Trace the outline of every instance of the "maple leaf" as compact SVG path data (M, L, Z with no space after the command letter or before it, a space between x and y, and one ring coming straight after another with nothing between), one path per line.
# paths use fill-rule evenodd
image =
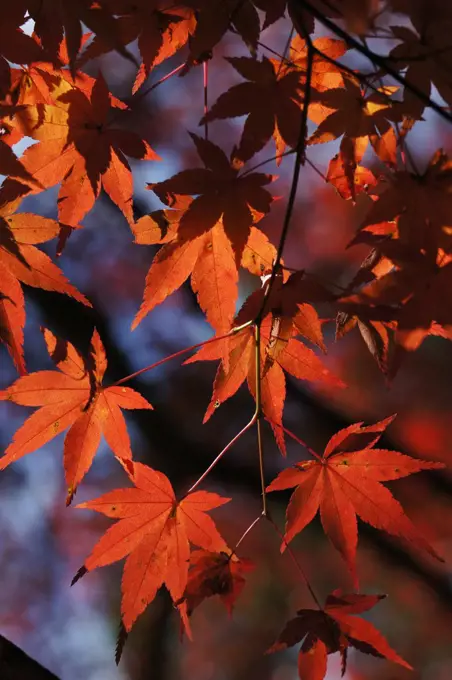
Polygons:
M17 206L17 202L0 207L0 267L2 274L0 278L0 338L7 345L16 366L22 375L26 372L23 351L23 330L25 323L25 315L24 298L20 282L33 287L68 295L90 307L90 302L73 286L69 282L60 270L45 253L35 247L34 244L45 242L57 236L60 230L59 223L51 219L28 213L13 213Z
M214 120L248 115L236 154L241 160L246 161L263 148L273 135L292 148L298 143L301 120L302 93L303 89L299 70L285 66L283 62L271 61L264 56L261 61L243 57L226 59L248 82L238 84L223 93L199 123L203 124Z
M235 313L238 294L238 270L231 243L227 237L221 220L203 235L189 242L178 237L179 222L191 202L191 198L177 197L178 208L155 212L140 219L133 227L136 242L142 244L164 244L155 257L147 274L143 302L132 324L133 329L153 309L181 286L190 275L192 288L207 319L218 335L224 335L230 330ZM241 266L258 275L270 270L277 251L260 229L251 227L250 234L242 255Z
M410 665L392 649L386 640L372 624L355 615L370 610L386 595L343 594L338 589L327 597L324 609L317 610L307 609L298 610L296 617L288 622L275 643L266 653L271 653L282 650L302 642L298 658L298 668L300 680L322 680L327 674L327 655L340 652L342 663L342 676L346 671L348 649L351 647L370 655L387 659L412 670Z
M188 625L185 602L181 602L187 585L190 551L190 543L211 552L229 550L207 512L230 501L212 492L194 491L178 501L169 480L164 474L139 463L133 463L133 487L114 490L97 499L80 504L75 507L94 510L119 521L110 527L94 548L73 580L73 584L88 571L107 565L127 557L122 580L122 621L126 631L130 631L136 619L152 601L161 586L166 586L174 603L178 605L183 621Z
M415 549L428 552L433 556L440 559L435 551L418 533L398 502L381 482L399 479L424 469L442 469L445 464L415 459L398 452L373 448L395 415L371 426L364 426L358 422L336 433L329 441L322 456L315 460L299 462L295 467L283 470L268 487L266 491L274 491L297 487L290 500L287 510L286 531L282 551L291 540L310 523L319 510L323 528L336 549L340 552L357 583L355 564L358 535L356 515L366 522L377 528L404 539Z
M450 191L452 175L451 162L446 154L439 149L433 156L423 174L412 174L402 170L393 174L389 180L380 182L375 189L377 200L373 201L357 235L350 244L365 243L373 248L343 297L337 302L342 312L356 317L369 328L379 346L381 337L387 349L386 330L381 327L382 323L394 330L393 350L385 372L393 378L407 353L416 350L428 335L437 333L438 327L442 327L442 336L449 337L452 326L452 311L449 296L442 294L450 285L451 270L450 261L451 238L450 221L451 202Z
M339 195L345 200L351 200L355 204L357 195L361 194L377 184L377 180L371 170L361 165L350 164L342 152L333 157L330 161L325 179L333 185Z
M332 88L317 94L310 108L310 118L320 124L308 141L309 144L325 143L342 137L339 154L340 161L344 168L352 197L355 198L355 171L361 161L368 146L369 141L379 159L393 168L397 164L397 139L390 120L399 120L401 115L396 102L390 99L390 95L397 91L397 87L383 86L367 97L358 80L346 75L343 79L345 87Z
M11 83L9 95L15 104L35 106L37 104L45 104L62 106L63 102L59 100L63 94L74 90L83 92L87 98L91 99L93 88L97 80L81 71L73 75L65 68L58 68L47 62L35 62L29 65L11 69ZM68 59L65 39L59 46L59 61L63 66L67 65ZM119 99L108 93L111 106L120 109L128 109L127 105Z
M76 87L69 89L63 81L63 92L55 98L55 105L41 104L26 107L15 115L14 124L23 133L41 142L26 149L21 159L23 166L46 188L61 182L58 203L60 222L75 227L92 207L102 187L124 214L129 223L133 222L132 200L133 192L133 182L130 168L124 154L144 160L157 160L157 156L147 143L134 133L109 126L108 119L111 107L109 91L101 74L97 79L88 98L87 93ZM0 191L0 196L9 200L30 190L15 182L6 181Z
M452 330L452 308L450 296L443 294L449 290L452 283L452 258L440 250L436 262L432 262L427 255L398 246L400 242L392 239L380 245L382 250L395 259L395 252L399 257L405 253L405 260L399 260L391 270L363 287L356 293L340 299L339 306L347 313L356 315L376 327L380 320L393 319L392 326L394 330L394 351L389 364L388 373L390 377L394 377L407 353L417 350L425 338L431 334L449 337ZM438 326L443 330L438 334Z
M64 36L66 40L68 57L72 75L75 76L75 64L78 53L84 42L82 23L109 45L109 49L118 51L122 56L135 63L133 55L125 48L121 38L118 22L108 8L108 2L93 2L93 0L71 0L71 2L63 2L59 0L26 0L26 5L30 16L35 22L34 30L39 37L44 47L48 50L54 61L58 60L60 45ZM23 63L23 60L11 59L16 63ZM41 61L42 59L36 58L31 61Z
M192 611L207 598L218 595L231 616L234 603L241 593L246 582L244 574L254 570L254 564L248 560L239 559L234 553L222 552L213 552L205 550L192 551L190 559L190 568L186 587L183 596L180 601L174 604L178 605L185 601L187 609L187 615L191 617Z
M360 229L366 229L371 225L396 222L396 230L388 228L387 233L394 233L399 241L412 249L427 253L432 260L436 259L439 247L449 252L452 246L451 230L452 190L452 162L442 149L438 149L432 156L424 172L419 174L402 171L393 172L388 180L382 180L375 189L378 194L378 200L373 201Z
M256 172L240 174L234 163L234 157L230 162L220 147L191 133L190 134L205 168L184 170L162 182L148 185L164 203L171 204L173 195L196 196L180 220L178 230L179 239L183 241L191 241L211 229L222 219L223 227L233 249L235 258L238 265L250 233L251 227L256 220L254 213L268 214L273 198L263 187L273 181L274 176Z
M416 118L421 118L426 104L420 98L413 94L410 85L414 85L428 97L431 97L432 87L436 88L443 99L450 105L452 104L452 81L450 73L452 62L450 51L450 23L442 17L430 15L427 22L423 16L414 26L415 31L407 26L391 26L391 30L395 38L403 41L391 50L390 58L396 65L398 70L404 70L407 84L404 91L404 102L410 114Z
M354 306L353 312L342 310L338 312L336 319L336 341L343 337L354 328L357 327L367 347L383 373L388 376L390 372L390 357L392 345L390 331L396 329L395 310L387 310L386 318L371 319L367 308L361 313L359 304ZM365 291L366 285L380 278L394 269L393 263L379 250L378 246L373 248L363 261L360 267L347 288L342 299L346 300L349 293L361 288ZM374 246L378 243L381 236L385 239L395 231L395 223L381 223L371 227L372 231L363 231L354 238L350 244L357 243L366 243ZM338 307L344 306L340 301Z
M138 0L134 3L127 0L109 0L110 7L114 12L120 37L122 44L126 45L138 39L138 46L142 60L132 91L134 93L139 89L153 68L172 56L185 45L195 26L195 18L192 10L182 7L176 7L167 10L163 6L161 0L150 2L146 0ZM101 36L96 35L77 60L78 66L82 66L89 60L97 58L112 48Z
M324 296L325 290L309 283L305 286L299 275L293 275L282 287L274 286L268 304L269 314L264 307L265 315L261 324L260 366L259 364L262 408L272 427L280 450L285 456L285 447L282 426L282 416L286 392L284 370L296 378L315 382L319 381L331 386L344 387L343 383L326 368L320 358L304 344L293 336L300 334L324 350L320 320L313 306L303 301L306 297ZM235 394L245 380L254 398L256 387L256 350L254 325L227 339L228 356L223 356L224 348L215 343L207 345L185 363L191 363L195 361L221 359L215 379L212 397L204 418L205 423L221 404ZM233 324L239 326L256 318L265 297L265 288L252 294L245 302Z
M10 3L6 6L2 7L2 20L0 24L0 38L1 54L10 62L18 64L28 63L35 61L43 61L46 56L40 46L28 35L24 33L20 27L25 23L26 6L24 2L20 1L14 3Z
M198 63L211 53L212 48L217 44L231 27L239 34L252 53L256 51L260 33L260 22L258 13L251 0L187 0L184 4L196 11L197 19L196 28L190 42L190 48L189 63Z
M157 254L147 275L143 301L132 325L133 329L154 308L180 287L191 273L192 288L197 295L199 304L206 314L207 320L219 335L229 332L234 315L237 296L238 272L231 244L225 233L221 220L203 235L189 241L178 239L178 222L184 214L183 210L168 210L163 212L169 217L172 230L163 239L166 243ZM150 243L153 239L153 231L160 229L152 216L147 216L139 221L135 227L136 240L141 243ZM163 211L156 218L161 220Z
M342 40L334 39L327 37L322 37L312 41L314 53L312 57L312 65L311 84L314 89L320 92L335 88L343 87L344 82L340 65L332 62L331 60L336 60L345 54L348 48L346 43ZM290 64L305 73L307 72L308 60L308 46L305 40L297 34L291 42L289 52Z
M152 409L151 405L136 391L128 387L119 386L103 387L102 381L107 365L105 352L97 331L93 333L91 345L93 369L88 370L83 359L71 343L63 343L47 329L44 335L48 351L57 364L58 371L39 371L20 378L0 394L0 399L26 406L40 406L39 410L32 414L17 431L0 461L0 469L41 447L69 427L64 444L64 462L65 476L68 488L67 504L69 504L79 484L90 467L103 434L114 454L126 467L131 465L132 454L125 421L120 409Z

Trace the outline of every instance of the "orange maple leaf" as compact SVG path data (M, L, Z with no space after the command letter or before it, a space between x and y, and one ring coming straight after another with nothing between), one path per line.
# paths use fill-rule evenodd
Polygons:
M48 351L57 364L59 371L39 371L22 377L5 390L0 393L0 399L26 406L37 406L42 407L31 415L17 431L0 462L0 470L39 448L69 427L64 444L64 468L68 490L67 503L71 502L74 493L91 465L103 434L114 454L126 467L131 465L132 454L125 421L120 409L152 409L151 405L138 393L129 387L118 386L102 387L102 381L107 365L104 349L97 331L93 334L91 346L94 369L88 370L83 359L71 343L63 343L47 330L44 335Z
M134 3L127 0L114 0L114 11L121 41L125 45L137 40L142 62L134 83L132 92L135 93L149 75L152 69L179 51L187 42L196 25L194 14L192 10L182 7L175 6L168 9L163 8L161 1L138 0ZM84 51L78 60L79 66L111 50L111 46L101 36L96 35Z
M424 469L437 469L445 467L442 463L418 460L397 452L373 448L387 427L393 420L394 416L364 428L361 423L354 424L336 433L329 441L322 456L315 460L299 462L295 467L283 470L268 487L266 491L274 491L297 487L291 498L287 510L286 532L281 550L301 531L310 523L319 510L324 531L345 560L356 582L355 561L358 536L356 515L373 526L404 539L414 548L428 552L433 556L440 559L435 551L418 533L398 502L381 482L402 478Z
M18 203L4 205L0 210L0 268L2 274L0 278L0 338L5 342L20 373L26 373L23 352L23 330L25 322L24 298L20 282L30 286L68 295L90 307L90 302L73 286L69 282L60 270L45 253L34 247L34 244L45 242L57 236L60 230L59 223L51 219L28 213L14 213Z
M195 491L178 501L169 480L164 474L139 463L133 463L133 473L131 477L135 487L114 490L94 500L80 504L76 507L94 510L119 521L107 530L74 578L73 584L88 571L107 565L127 557L122 580L122 620L126 631L130 631L136 619L152 601L161 585L166 586L174 603L178 603L181 615L187 626L186 603L181 601L187 584L190 552L190 544L212 551L228 550L213 521L206 512L227 503L230 499L205 491Z
M134 329L148 313L180 287L190 275L192 288L207 319L219 336L229 332L235 314L238 291L238 270L232 246L226 235L221 219L203 235L188 241L178 235L179 223L192 200L178 196L177 205L181 208L155 212L140 219L133 227L136 242L142 244L164 244L153 260L147 275L143 301L132 325ZM242 254L241 266L258 275L270 270L276 251L263 232L252 226L247 243Z
M265 316L261 324L260 369L260 380L262 409L272 426L280 450L285 456L285 447L282 426L282 416L286 393L284 371L299 379L322 382L330 386L344 387L344 383L330 372L315 353L294 336L301 335L324 350L320 320L313 306L301 301L310 295L314 297L326 295L322 286L306 284L297 273L281 286L275 285L264 312ZM251 395L255 396L256 384L255 326L250 326L225 341L229 353L224 356L224 347L217 343L207 345L185 363L191 363L195 361L221 359L215 379L212 397L204 418L205 423L221 404L235 394L246 379ZM256 318L265 297L265 287L248 297L233 324L238 326Z
M28 148L20 159L24 167L46 188L61 182L59 197L59 220L70 226L76 226L93 206L102 187L124 214L129 223L133 222L132 198L133 194L133 182L130 167L124 154L144 160L155 160L159 158L146 142L133 132L111 127L108 120L111 108L110 94L102 75L97 78L88 98L89 86L84 91L76 87L70 87L64 79L60 80L61 93L53 92L54 104L39 104L27 106L15 115L13 124L23 134L41 142ZM14 181L7 180L0 191L3 200L11 200L31 190Z
M380 632L369 622L354 615L370 610L386 595L344 594L337 589L327 597L324 608L319 610L305 609L298 610L296 617L288 622L275 643L266 653L271 653L291 647L296 644L302 642L298 658L298 668L300 680L323 680L327 672L327 655L340 652L342 664L342 676L346 671L348 649L352 647L364 653L389 660L411 669L410 665L392 649Z

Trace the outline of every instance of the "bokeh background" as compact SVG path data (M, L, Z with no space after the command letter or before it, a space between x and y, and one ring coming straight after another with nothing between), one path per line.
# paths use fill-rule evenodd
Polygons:
M94 571L70 589L71 579L110 521L91 512L64 507L65 492L62 465L62 435L0 474L0 632L65 680L295 680L297 648L273 655L263 655L285 623L300 607L312 607L310 596L288 556L279 554L279 538L268 523L260 522L243 543L239 553L257 563L230 620L218 601L208 600L193 614L194 643L179 640L179 618L164 588L135 625L118 669L113 660L119 621L121 564ZM450 470L419 474L389 486L423 533L447 559L444 565L409 551L401 544L361 523L358 562L362 592L387 593L389 597L368 615L394 648L416 668L412 673L387 662L351 652L346 680L448 680L452 675L452 495L450 422L452 417L452 351L446 339L430 338L405 364L389 389L356 331L334 344L334 322L324 325L328 348L327 365L347 382L347 390L333 391L289 379L284 423L314 448L321 450L332 433L358 419L369 423L398 412L383 444L414 456L446 462ZM86 350L94 324L105 343L109 360L107 379L114 381L181 348L197 343L211 335L188 284L155 310L131 333L129 327L141 301L145 277L156 248L135 245L126 220L104 195L71 237L59 262L67 277L93 302L94 312L58 295L27 288L26 358L29 371L51 367L39 328L44 325ZM126 413L135 458L167 473L177 490L187 489L252 415L253 403L245 388L221 407L206 425L201 425L216 368L210 363L185 366L177 359L131 382L156 408L153 412ZM184 77L173 77L148 94L130 99L135 67L114 53L89 63L86 70L93 76L101 69L113 93L132 104L120 123L142 133L164 160L134 164L136 217L161 206L144 183L163 180L183 168L197 166L198 160L187 130L197 132L203 106L203 68L194 68ZM308 165L303 171L284 261L289 267L309 269L326 282L346 285L367 251L360 247L345 250L359 223L359 210L342 200ZM260 511L260 491L255 432L248 432L213 471L205 486L234 499L214 513L218 526L232 546ZM336 587L352 588L346 569L322 532L317 518L293 543L295 553L321 599ZM452 129L428 110L408 138L417 166L423 168L437 147L452 151ZM81 502L127 483L123 472L104 443L75 500ZM217 48L209 68L209 101L236 81L235 72L221 57L247 53L231 33ZM265 167L280 176L271 189L280 198L260 226L277 244L294 160L288 156L277 171L274 162ZM0 446L3 450L27 414L26 408L2 402ZM240 137L242 120L211 123L210 138L229 152ZM24 200L20 210L55 218L57 188ZM265 434L265 463L268 482L285 466L269 431ZM265 44L282 51L291 28L283 19L264 33ZM337 147L332 143L309 150L309 159L323 172ZM289 493L270 494L270 509L282 529ZM1 388L11 383L17 375L7 353L1 349ZM144 89L182 62L183 52L156 70ZM240 302L261 283L249 275L240 280ZM288 442L288 462L295 463L308 455L300 446ZM340 658L329 658L328 680L340 678ZM344 61L355 68L370 65L351 54ZM269 144L252 164L275 155ZM379 40L377 48L384 55L392 44ZM45 250L54 257L54 243Z

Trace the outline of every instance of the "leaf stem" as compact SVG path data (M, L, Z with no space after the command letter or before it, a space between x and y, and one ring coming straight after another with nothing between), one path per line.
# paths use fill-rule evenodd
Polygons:
M186 495L193 492L204 480L221 459L226 453L242 436L245 432L253 426L256 421L257 417L256 411L252 418L230 441L222 450L212 462L209 466L189 489L186 493Z
M280 428L281 430L295 441L304 448L314 457L321 462L323 460L321 456L304 442L303 440L296 435L290 430L281 424L267 417L266 419L272 426Z
M165 363L182 355L198 348L240 333L252 324L251 320L239 326L234 328L227 333L221 336L215 336L209 339L185 348L174 353L129 375L128 375L114 383L113 386L117 386L157 367Z
M159 86L175 75L180 71L186 66L186 62L184 62L176 67L170 72L162 77L156 82L149 86L148 88L137 93L135 97L132 98L132 102L134 103L147 96L151 92Z
M286 541L283 535L279 529L277 525L270 516L266 516L268 520L273 527L285 546L287 551L301 576L312 598L319 609L323 609L317 596L311 585L307 576L296 557L293 551Z
M264 515L262 513L258 516L257 516L245 531L239 539L231 552L235 554L237 549L246 537L252 530L257 523L261 520Z

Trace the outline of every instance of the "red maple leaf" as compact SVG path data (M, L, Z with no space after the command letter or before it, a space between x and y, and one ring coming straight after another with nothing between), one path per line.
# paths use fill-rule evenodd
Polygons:
M226 58L229 62L248 82L238 84L223 93L200 122L201 124L215 120L247 115L247 117L237 152L239 158L246 161L263 148L272 136L293 148L297 145L300 132L303 85L300 69L288 67L281 62L270 60L264 56L261 61L249 58Z
M356 423L336 433L329 441L322 456L316 460L302 461L292 468L284 469L268 487L266 491L274 491L297 487L291 498L287 509L285 538L281 550L301 531L310 523L319 510L324 531L345 560L356 582L355 562L358 533L356 515L373 526L405 540L415 549L428 552L433 556L440 559L435 551L418 533L398 502L381 482L402 478L424 469L437 469L445 467L442 463L418 460L397 452L373 448L387 427L393 420L394 416L364 428L361 423Z
M342 675L346 673L347 653L350 646L362 652L377 657L382 657L411 669L412 667L392 649L380 632L369 622L354 615L370 610L386 595L343 594L338 589L327 597L324 609L317 610L307 609L298 610L296 617L288 622L275 643L266 653L272 653L302 642L298 658L299 680L322 680L327 674L327 655L340 652L342 661Z
M333 168L328 169L329 176L335 172L334 166L339 162L344 169L351 196L355 199L355 173L370 142L379 159L394 169L397 162L397 138L390 120L401 120L401 110L396 106L400 103L389 99L398 87L383 86L367 97L359 81L348 75L343 77L344 87L336 87L317 94L313 103L310 107L310 118L319 124L317 128L308 141L309 144L325 143L342 137L339 155L332 160Z
M189 61L195 64L209 56L213 47L218 43L229 29L235 30L253 53L256 49L260 33L260 22L258 13L251 0L199 0L186 0L185 4L194 10L197 15L197 22L193 37L190 41L190 52Z
M166 586L174 603L178 603L181 615L187 626L186 603L181 601L187 585L190 551L190 543L212 552L228 550L213 521L206 512L231 500L206 491L195 491L178 501L169 480L164 474L139 463L133 463L132 479L134 487L114 490L97 499L80 504L76 507L94 510L119 521L107 530L75 577L73 583L86 573L97 567L107 565L127 557L122 580L122 619L125 629L129 632L136 619L152 601L161 585Z
M236 600L242 591L246 581L244 575L254 569L254 564L248 560L239 559L233 552L213 552L205 550L192 551L190 559L190 568L186 587L182 598L178 604L185 602L187 609L187 615L190 616L195 608L201 604L205 599L218 595L230 614Z
M112 12L108 8L106 2L93 2L93 0L71 0L71 2L61 2L61 0L24 0L30 17L35 21L34 29L43 45L54 61L58 61L60 46L64 36L66 40L68 59L71 69L72 75L75 76L75 62L79 51L84 42L82 23L93 31L108 45L110 50L116 49L123 57L135 62L133 56L126 50L122 41L118 23ZM28 60L20 59L10 59L17 64ZM43 60L36 57L33 61Z
M132 455L125 420L120 409L152 409L151 405L138 393L129 387L120 386L102 387L102 381L107 365L104 349L97 331L93 335L91 344L93 368L88 370L84 360L71 343L65 343L56 338L49 330L44 335L48 351L57 364L59 371L39 371L22 377L5 390L0 393L0 399L26 406L40 406L38 410L29 417L17 431L0 462L0 470L39 448L69 427L64 444L64 468L68 490L67 503L70 503L77 487L90 467L103 435L117 458L126 466L131 466Z

